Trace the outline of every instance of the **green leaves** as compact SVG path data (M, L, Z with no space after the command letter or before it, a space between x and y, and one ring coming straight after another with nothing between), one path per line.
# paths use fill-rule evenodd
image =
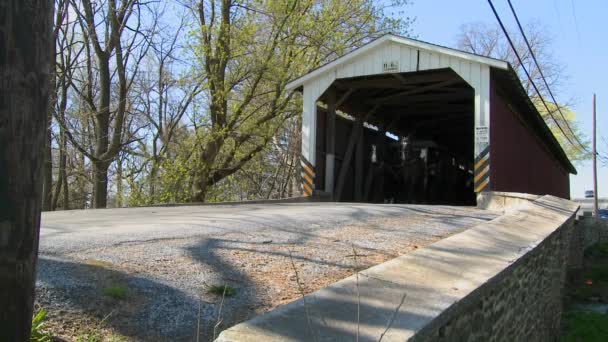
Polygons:
M578 138L586 149L590 151L590 143L587 137L580 129L576 120L576 114L566 107L560 105L561 115L558 110L558 106L550 102L546 102L552 114L550 115L542 103L533 96L532 100L546 123L566 153L569 159L573 162L579 162L590 159L591 154L578 145L576 138ZM563 130L569 137L564 136ZM573 145L570 141L574 142L577 145ZM573 129L571 132L568 126Z
M32 320L31 334L30 341L33 342L51 342L53 337L49 334L42 331L47 312L45 309L40 309L35 315Z
M196 165L191 174L195 189L193 195L196 201L208 200L207 191L255 160L258 153L267 152L267 143L280 132L286 121L299 113L299 109L293 106L293 94L286 94L285 86L289 81L347 52L388 31L406 33L411 20L403 15L389 17L386 11L406 5L407 1L378 2L367 0L340 1L334 0L262 0L209 2L202 0L197 5L200 25L199 32L193 33L191 45L199 63L194 69L206 71L209 86L206 90L206 96L209 100L208 114L210 125L198 128L196 134L196 150L187 158L189 166Z

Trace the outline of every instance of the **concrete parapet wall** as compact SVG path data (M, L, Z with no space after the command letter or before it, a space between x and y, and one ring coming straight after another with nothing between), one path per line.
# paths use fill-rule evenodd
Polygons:
M511 192L498 192L495 191L491 192L481 192L477 194L477 207L483 209L501 212L505 212L511 210L516 210L521 206L533 201L534 201L542 196L536 195Z
M434 244L368 269L300 299L226 330L219 335L218 341L328 341L354 340L358 333L360 341L378 341L382 335L384 341L444 341L467 340L500 341L527 340L555 340L559 333L561 310L561 293L564 285L569 246L577 204L549 195L523 204L492 221L478 225Z

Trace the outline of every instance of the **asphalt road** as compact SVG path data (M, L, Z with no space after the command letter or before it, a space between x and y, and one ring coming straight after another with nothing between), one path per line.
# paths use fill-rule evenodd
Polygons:
M408 213L414 213L418 210L436 212L441 208L450 208L437 206L413 206L393 204L307 203L286 203L284 204L247 204L198 206L152 207L95 210L80 210L47 212L42 215L40 247L41 254L61 254L100 247L107 247L118 244L150 241L158 239L173 239L234 232L252 233L258 231L265 231L281 228L295 229L303 231L342 225L373 218L402 216ZM483 217L488 214L472 208L460 207L450 207L457 213Z
M222 329L300 297L302 291L309 293L351 275L355 270L369 267L496 217L496 213L465 207L383 204L317 203L209 205L52 212L42 214L37 290L37 302L48 308L50 325L66 331L65 337L75 336L92 324L97 327L102 319L108 315L103 324L108 329L134 340L192 340L199 309L204 340L209 340L219 312L219 299L206 291L209 285L228 284L236 289L236 295L223 302ZM118 300L104 295L105 288L121 286L129 290L126 298Z

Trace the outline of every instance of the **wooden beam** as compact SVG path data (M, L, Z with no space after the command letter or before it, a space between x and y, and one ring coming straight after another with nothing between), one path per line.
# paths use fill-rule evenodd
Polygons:
M333 196L334 182L334 173L335 151L335 133L336 111L336 96L334 90L330 88L327 98L328 106L326 116L326 147L325 182L325 192L326 192Z
M440 72L435 71L431 72L423 73L419 72L403 73L398 73L390 74L402 85L408 85L420 83L424 83L441 81L454 78L453 73L449 72L439 71Z
M343 188L347 173L349 168L356 142L360 133L359 126L354 123L349 137L347 146L338 177L337 179L334 199L339 202L341 199Z
M432 120L425 120L421 121L414 126L417 128L425 127L430 125L439 124L456 120L460 120L460 118L451 116L449 117L436 118ZM473 127L472 123L470 127Z
M336 108L341 106L355 90L354 89L350 89L336 102L335 106Z
M364 156L364 140L365 136L364 131L363 121L361 116L358 116L355 124L357 125L360 132L357 141L355 159L355 170L354 181L355 189L354 193L355 201L359 202L362 201L362 191L363 193L362 184L362 179L364 176L363 172Z
M386 75L376 76L365 78L341 79L339 81L340 85L346 87L354 89L375 88L410 88L420 84L421 83L438 82L453 78L453 74L442 72L438 73L420 74L417 73L411 74L390 74L391 78Z
M425 102L432 103L441 103L442 101L446 101L463 99L467 99L469 97L461 93L445 92L447 93L431 94L421 94L412 96L393 98L389 100L380 100L374 99L365 102L369 104L374 104L387 105L391 104L408 105L408 104Z
M375 99L376 103L389 102L399 99L404 99L402 98L411 95L423 93L431 90L435 90L440 89L447 86L462 82L461 80L457 79L448 80L441 82L435 83L428 85L414 88L414 89L403 91L396 94L378 98Z
M435 107L407 107L403 109L397 110L388 111L380 113L379 117L392 117L396 116L407 117L426 117L435 115L448 116L473 115L474 111L472 107L468 106L464 106L454 105L455 106Z
M376 190L377 191L383 192L384 170L383 168L384 164L384 145L386 141L386 132L382 126L378 126L378 131L373 143L376 147L376 163L374 164L370 162L366 176L366 182L365 180L363 199L365 201L373 201L375 197ZM372 186L376 178L378 180L375 192L372 192Z
M357 125L355 122L351 131L342 163L337 180L334 194L335 194L334 198L336 201L340 201L347 173L350 165L357 140L363 129L363 125ZM366 121L368 117L374 114L381 106L374 106L362 119L361 121Z

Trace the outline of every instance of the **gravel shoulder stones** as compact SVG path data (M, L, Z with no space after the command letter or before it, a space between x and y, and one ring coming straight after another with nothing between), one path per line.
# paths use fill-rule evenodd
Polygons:
M110 334L125 336L130 340L189 341L199 334L204 342L210 340L223 329L298 298L361 270L421 247L495 217L496 213L464 207L314 203L289 204L117 209L43 214L37 289L37 302L49 311L50 325L55 332L68 339L78 335L84 329L99 329ZM223 298L208 292L210 286L227 284L236 290L234 296ZM122 288L126 290L125 298L115 298L107 294L109 288Z

